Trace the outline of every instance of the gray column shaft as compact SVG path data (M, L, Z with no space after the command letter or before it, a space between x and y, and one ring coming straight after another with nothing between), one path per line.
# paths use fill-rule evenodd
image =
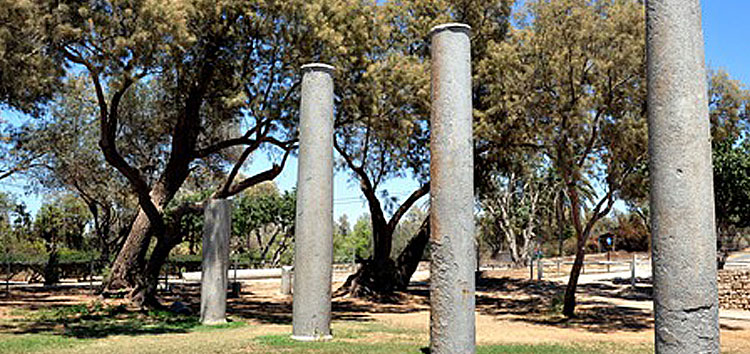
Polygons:
M300 340L318 340L330 338L331 304L331 287L333 252L333 88L332 67L322 64L311 64L303 66L300 128L300 145L298 167L294 276L293 287L293 338Z
M217 324L226 322L227 275L229 264L229 244L231 228L231 201L224 199L210 200L205 207L204 216L204 225L202 259L201 286L201 323L206 324Z
M430 344L432 353L475 353L475 261L473 172L471 66L469 33L470 27L462 24L447 24L431 29L432 80L431 143L431 249L432 253L430 289L431 293Z
M653 266L656 352L661 353L719 353L719 339L715 223L710 133L703 37L701 27L701 9L699 0L648 0L647 5L648 108L651 191L651 212L653 236Z

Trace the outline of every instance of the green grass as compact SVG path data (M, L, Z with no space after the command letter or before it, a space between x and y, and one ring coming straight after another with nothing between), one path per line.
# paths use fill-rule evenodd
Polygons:
M74 347L85 343L90 340L79 339L47 334L23 334L21 335L0 335L0 353L32 353L44 350L54 350Z
M374 322L358 323L333 322L331 331L335 338L340 339L355 339L362 338L371 333L376 333L397 335L406 334L418 334L418 331L409 329L394 327L390 327L383 324Z
M427 343L420 344L414 343L385 342L381 343L360 343L348 341L333 340L328 342L300 342L292 340L288 335L269 335L257 337L257 341L263 347L267 348L269 353L280 351L295 353L315 352L336 354L355 353L421 353L427 347ZM576 354L649 353L654 350L647 346L625 346L608 343L599 343L591 345L543 344L535 345L518 344L498 345L477 345L477 354L498 354L503 353L526 354Z
M523 345L519 344L501 345L477 346L477 353L484 354L509 353L526 354L608 354L621 354L652 353L654 347L643 345L627 345L608 343L597 343L588 345L564 344L559 344Z
M283 349L287 352L298 353L305 353L312 352L338 354L339 353L419 353L422 346L417 344L399 343L388 342L384 343L360 343L348 341L333 340L326 342L301 342L292 340L288 335L268 335L257 337L258 343L267 348L269 353Z
M176 333L184 333L200 325L197 317L177 315L164 311L152 311L145 313L127 311L124 306L105 306L100 303L96 302L91 304L70 306L58 308L41 310L28 314L24 320L18 322L18 326L21 332L58 334L65 337L86 338L102 338L114 335L130 335ZM62 331L59 329L62 324Z

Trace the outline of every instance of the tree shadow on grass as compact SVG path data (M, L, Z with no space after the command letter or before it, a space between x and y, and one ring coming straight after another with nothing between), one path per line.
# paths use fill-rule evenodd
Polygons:
M500 278L479 278L476 284L477 291L476 304L477 311L485 315L501 317L505 320L565 328L576 328L596 333L605 333L621 331L631 331L635 332L650 329L653 324L651 311L615 305L608 302L592 300L579 300L577 304L576 317L569 319L561 315L565 286L551 281L537 281L505 277ZM634 296L627 287L597 283L579 285L578 293L584 295L627 299L650 300L650 296L639 295L638 288ZM409 291L416 296L429 297L428 282L413 283Z
M154 311L144 312L127 310L124 305L110 306L97 303L83 305L63 306L34 312L21 319L14 319L12 325L6 325L3 331L7 333L18 334L47 333L82 339L87 338L102 338L117 335L149 335L169 333L184 333L200 324L197 317L193 316L178 315L164 311Z
M478 280L477 289L483 293L477 297L477 308L481 313L496 316L508 316L509 320L565 328L576 328L596 333L605 333L621 331L631 331L636 332L652 328L653 321L650 311L612 304L608 302L592 300L581 300L581 295L611 298L634 298L626 287L599 283L583 284L578 287L579 299L576 310L576 318L567 318L561 315L565 285L547 281L535 281L505 277L503 278L486 278Z
M288 325L292 323L292 296L278 296L258 295L252 293L252 285L243 284L240 298L228 299L227 311L228 315L247 320L256 321L266 324L281 324ZM332 319L342 321L370 322L375 320L370 314L379 313L389 313L394 314L424 311L430 309L427 300L420 297L413 297L408 294L403 294L401 301L389 303L380 303L357 299L347 298L334 298L332 302ZM163 298L169 301L187 301L194 313L199 313L200 295L200 284L181 284L174 287L172 296Z
M103 308L99 305L77 305L62 304L46 290L29 289L19 297L29 309L35 310L34 315L11 323L0 323L0 332L11 333L55 333L78 338L98 338L114 335L139 335L188 332L192 328L200 325L197 315L200 311L200 283L190 284L173 284L171 290L160 294L164 304L180 301L184 303L192 310L193 316L183 316L165 312L144 313L128 311L118 306ZM579 301L576 318L567 319L560 315L564 285L548 281L535 281L505 277L501 278L480 278L477 282L477 310L481 313L506 320L566 328L578 328L592 332L603 333L618 331L640 331L652 327L652 319L649 311L614 305L608 302L591 300ZM335 298L332 304L333 320L363 322L374 321L373 314L380 313L402 314L429 311L429 282L416 282L411 284L408 291L399 295L399 301L387 303L347 298ZM239 298L229 299L228 314L236 318L270 324L290 324L292 317L292 298L271 294L252 294L253 285L246 285ZM589 296L595 296L643 301L651 299L645 287L632 290L625 285L594 283L579 286L579 293ZM56 289L66 293L74 290ZM51 305L58 306L52 310L48 310Z
M17 286L11 289L9 296L0 297L0 306L16 309L35 310L48 308L52 306L70 306L81 302L74 297L78 296L87 295L91 293L90 289L82 287L62 286L43 287L39 286Z

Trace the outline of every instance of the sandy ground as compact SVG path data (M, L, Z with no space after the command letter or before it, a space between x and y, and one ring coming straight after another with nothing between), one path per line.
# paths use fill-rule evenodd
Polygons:
M528 270L505 270L486 271L483 278L477 282L477 340L479 344L524 343L528 344L559 342L563 343L608 342L636 345L653 343L653 324L649 285L639 283L635 290L630 288L629 281L612 281L615 277L627 278L631 275L627 268L614 273L602 274L593 269L581 278L576 319L568 320L559 315L561 295L567 279L554 277L554 272L547 272L552 277L541 281L528 279ZM424 340L428 339L429 311L427 272L421 271L415 275L408 293L404 294L398 303L374 303L357 299L336 298L333 303L334 321L374 321L398 327L415 329ZM291 319L291 297L279 294L279 279L244 281L241 298L229 300L229 313L232 318L272 328L274 332L288 330ZM94 301L117 302L123 300L101 300L85 288L70 286L51 289L36 287L13 287L10 298L0 298L0 318L13 318L15 308L34 309L70 305ZM723 311L721 315L722 350L738 353L750 353L750 311ZM163 294L165 303L181 301L190 305L196 312L200 301L198 284L175 284L171 292ZM334 291L345 277L340 274L335 277ZM651 269L639 270L638 276L649 274ZM11 329L0 327L0 334Z

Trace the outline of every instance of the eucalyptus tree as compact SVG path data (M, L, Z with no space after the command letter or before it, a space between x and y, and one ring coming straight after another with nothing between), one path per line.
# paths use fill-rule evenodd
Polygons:
M342 158L339 168L348 171L358 183L367 203L371 219L373 252L356 274L349 278L339 293L348 293L355 296L385 294L405 288L428 242L429 222L425 219L416 234L397 256L393 255L394 233L402 219L420 198L429 193L429 70L427 32L434 25L447 22L465 22L473 27L473 36L478 44L472 47L474 58L482 58L486 52L485 37L500 39L507 28L510 1L480 1L467 4L453 1L398 1L384 4L373 3L362 7L355 2L349 7L336 8L346 21L331 24L341 33L342 46L347 48L347 60L334 63L340 74L348 78L338 90L337 128L334 147ZM396 177L416 179L419 186L398 204L382 187L385 181ZM476 91L481 92L482 83L479 79Z
M745 142L750 126L750 116L748 112L748 102L750 102L750 93L739 80L732 79L727 72L720 70L709 71L708 82L709 113L714 165L714 190L717 224L717 259L721 268L729 252L741 240L741 228L746 227L744 211L747 199L744 195L748 189L743 187L746 182L745 154L747 150ZM642 164L636 173L632 175L633 181L623 186L620 196L632 211L640 217L646 229L650 233L648 196L649 192L649 178L646 165Z
M750 91L738 81L730 78L729 74L723 71L710 72L709 83L709 115L711 122L713 161L714 194L716 210L717 240L717 253L718 268L722 269L730 252L736 250L740 245L743 235L747 238L746 230L750 225L750 144L747 140L750 132Z
M478 221L483 241L490 245L493 254L497 253L505 245L515 266L524 266L534 259L534 252L542 243L538 236L540 227L552 204L552 197L554 190L541 178L533 172L510 171L507 175L500 174L496 177L486 182L482 192L479 196L479 204L482 211Z
M6 259L13 257L14 254L21 253L26 253L32 221L31 216L26 210L25 206L22 202L18 202L14 195L4 192L0 192L0 235L3 243L2 250L6 255Z
M713 149L714 170L713 175L715 187L717 232L717 258L719 270L723 268L729 253L738 249L743 238L747 239L747 229L750 225L750 143L746 140L734 145L728 142L718 143Z
M643 4L639 1L602 0L593 2L581 0L527 1L524 14L506 42L492 44L492 55L479 69L499 78L490 85L489 103L504 113L500 119L483 119L480 125L490 127L522 126L533 133L528 143L539 147L539 151L560 177L567 202L569 217L575 231L577 252L565 295L564 314L571 317L574 313L576 288L585 253L585 246L597 222L611 211L622 186L631 182L631 176L645 158L647 143L645 112L645 30Z
M427 132L425 102L427 78L423 73L424 63L404 58L394 30L389 24L393 19L394 6L372 4L361 6L353 0L349 9L336 9L352 12L338 23L334 23L342 33L346 33L343 39L352 59L335 63L337 74L354 79L342 81L337 90L338 101L337 122L334 146L342 159L337 168L349 172L358 183L367 203L372 227L372 253L357 273L350 277L342 289L355 296L371 295L392 292L396 286L397 268L391 256L394 230L411 206L430 191L427 181ZM398 205L382 188L383 183L391 178L404 177L410 174L416 178L420 186ZM348 22L359 23L355 31L345 32ZM371 19L381 20L373 26L367 24Z
M123 176L138 203L138 211L129 233L113 264L105 285L108 291L126 290L135 305L154 305L155 277L169 252L179 240L173 217L165 220L164 210L193 171L200 166L225 176L225 180L217 189L216 198L225 198L279 174L295 145L296 72L300 65L318 56L316 44L306 26L318 20L307 15L314 6L323 6L321 2L228 0L224 1L176 0L167 2L114 0L89 2L35 0L22 3L23 16L12 16L3 29L30 25L31 44L38 45L44 63L59 63L54 72L67 71L87 75L86 85L93 92L99 129L98 145L106 162ZM269 170L238 180L243 164L253 153L262 150L273 150L279 159ZM137 153L130 149L140 146L127 138L146 132L153 138ZM3 103L25 109L30 99L9 97ZM157 244L148 258L148 247L154 237ZM189 212L195 208L179 208L173 216ZM49 76L44 70L38 70L39 80Z
M96 144L99 137L99 127L96 113L97 107L93 93L86 85L84 76L70 76L62 83L60 88L47 105L47 114L27 122L13 131L10 137L17 150L28 156L38 156L34 164L25 169L22 173L31 184L32 190L38 193L53 193L66 192L73 193L86 205L93 220L93 231L96 237L95 247L99 253L103 263L109 262L110 258L122 241L135 215L131 210L137 206L136 200L127 192L127 181L106 163ZM128 140L132 142L135 151L139 151L136 141L143 141L149 130L138 130L140 137L131 136Z

